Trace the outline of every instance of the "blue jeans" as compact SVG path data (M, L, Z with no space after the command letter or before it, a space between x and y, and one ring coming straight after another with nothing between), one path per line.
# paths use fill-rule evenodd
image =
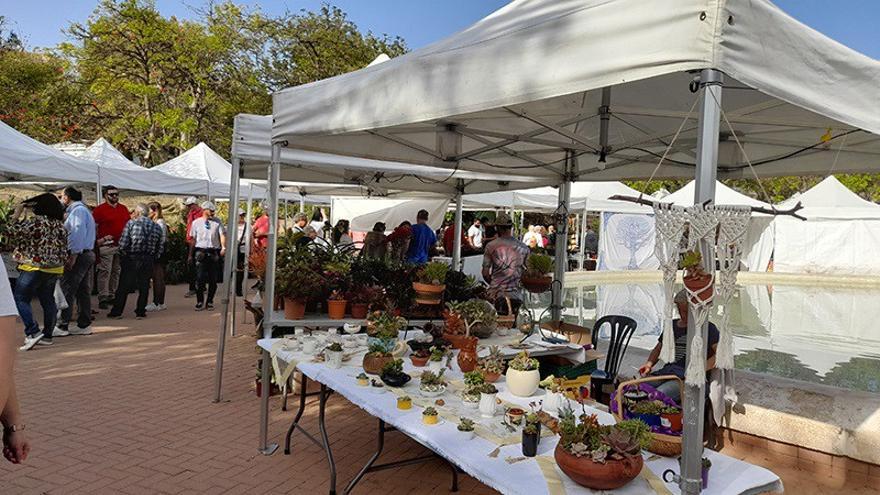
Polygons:
M43 330L44 338L51 340L57 314L57 308L54 296L55 285L59 275L39 271L21 271L15 287L14 298L19 314L23 321L25 334L30 338L40 333L40 327L34 319L30 301L36 296L43 310Z

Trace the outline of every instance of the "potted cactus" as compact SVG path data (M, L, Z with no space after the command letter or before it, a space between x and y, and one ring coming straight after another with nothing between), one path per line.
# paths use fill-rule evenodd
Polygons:
M713 276L704 270L702 263L702 257L699 251L688 251L683 256L679 266L684 270L683 279L683 283L698 301L704 302L709 300L714 296Z
M446 382L443 376L446 369L441 369L439 372L435 373L429 370L422 372L420 379L419 391L423 396L431 398L440 396L445 393L447 386Z
M485 382L493 383L496 382L504 371L504 358L499 346L490 346L489 350L489 354L485 357L478 360L478 368L482 375Z
M550 288L552 284L552 278L549 274L553 271L554 267L553 259L548 255L537 253L531 253L527 259L525 269L521 277L521 283L526 290L533 293L540 293L547 292Z
M416 294L415 301L420 304L431 305L439 305L442 300L442 296L446 286L445 285L446 276L450 268L448 264L440 262L429 262L416 272L416 280L411 283Z
M427 406L422 413L423 423L427 425L436 425L439 421L439 414L437 410L431 406Z
M457 430L462 433L463 440L470 440L474 438L475 434L475 426L474 421L464 417L461 417L458 425Z
M521 351L515 358L510 361L506 375L506 379L509 391L513 394L520 397L529 397L537 391L540 382L539 365L538 360L530 357L526 351Z
M329 368L337 369L341 368L344 354L342 344L335 342L325 348L324 353L325 362Z

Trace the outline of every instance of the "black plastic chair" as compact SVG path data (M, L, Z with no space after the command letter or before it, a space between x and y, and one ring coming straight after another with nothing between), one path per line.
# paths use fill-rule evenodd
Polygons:
M610 327L611 333L603 370L596 370L591 375L591 396L598 402L607 404L610 400L610 394L617 379L620 364L624 356L630 340L637 326L636 321L629 317L618 315L606 315L595 322L592 333L592 343L594 348L598 350L600 328L607 323Z

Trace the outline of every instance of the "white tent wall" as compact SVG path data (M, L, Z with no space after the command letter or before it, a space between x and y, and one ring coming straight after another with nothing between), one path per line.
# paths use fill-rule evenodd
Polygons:
M599 246L597 261L597 270L602 271L633 270L656 270L661 265L654 254L655 234L653 215L605 212L600 216Z
M331 201L331 222L334 226L341 219L350 220L351 231L368 232L372 230L375 223L382 222L386 224L386 230L392 230L403 221L409 221L414 224L416 213L423 208L429 212L429 218L428 225L435 231L441 226L450 202L448 199L372 199L333 197Z

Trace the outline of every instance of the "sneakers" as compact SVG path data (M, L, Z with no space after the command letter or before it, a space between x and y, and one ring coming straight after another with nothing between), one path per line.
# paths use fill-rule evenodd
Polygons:
M191 290L184 294L185 299L186 298L191 298L195 296L196 294L196 292Z
M164 304L158 304L160 305L155 305L155 311L162 311L167 310L167 306Z
M44 346L48 346L53 345L53 340L44 338L40 340L39 340L37 344L40 345Z
M53 333L52 336L55 337L65 337L70 335L70 332L66 329L57 326L53 329Z
M204 309L204 304L202 303L197 303L195 306L195 311L203 311Z
M75 327L69 327L68 334L72 336L79 335L92 335L92 329L90 326L85 328Z
M39 333L32 336L26 336L24 341L24 345L20 347L20 350L27 351L33 348L43 337L43 333Z
M151 303L150 303L146 305L145 310L145 311L150 312L152 312L157 311L157 307L155 304Z
M214 304L210 302L205 304L207 305L205 306L207 310L213 310L214 308Z

